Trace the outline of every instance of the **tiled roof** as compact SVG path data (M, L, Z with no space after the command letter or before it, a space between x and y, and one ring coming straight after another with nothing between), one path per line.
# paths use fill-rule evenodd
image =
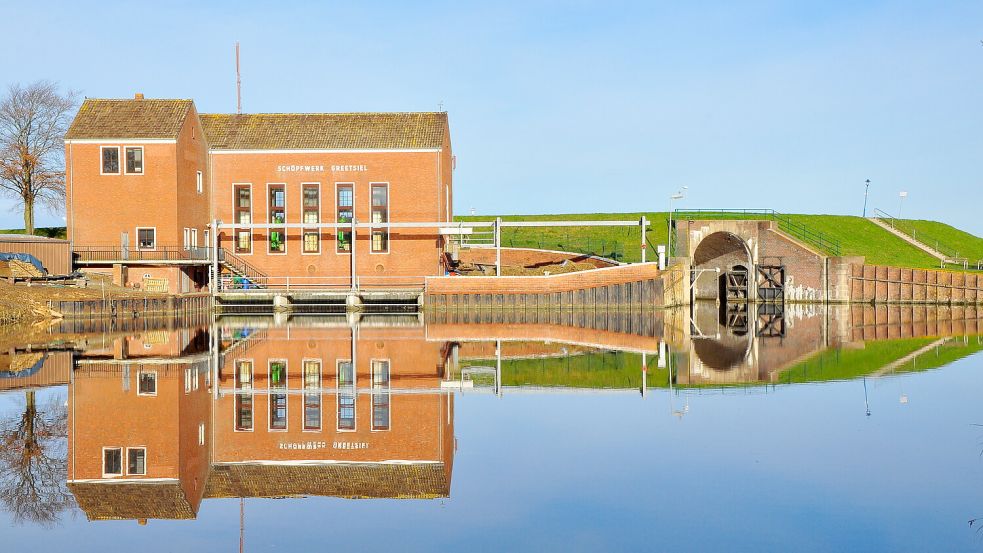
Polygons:
M201 120L210 149L217 150L298 149L436 149L442 147L448 114L441 112L421 112L417 113L351 113L327 114L201 114Z
M73 494L78 505L85 513L89 520L175 519L193 519L196 515L196 508L187 499L179 483L175 482L160 483L102 482L70 482L67 487Z
M251 497L329 496L347 498L430 498L447 497L449 493L449 481L443 463L330 463L313 465L218 464L213 466L204 492L206 498Z
M65 136L66 139L129 139L176 138L183 122L193 104L191 100L145 99L85 99Z

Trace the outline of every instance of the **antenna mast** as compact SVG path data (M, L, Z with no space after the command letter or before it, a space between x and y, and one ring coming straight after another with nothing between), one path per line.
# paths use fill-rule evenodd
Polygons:
M238 41L235 42L235 54L236 76L237 98L237 114L242 114L241 89L240 62L240 46Z

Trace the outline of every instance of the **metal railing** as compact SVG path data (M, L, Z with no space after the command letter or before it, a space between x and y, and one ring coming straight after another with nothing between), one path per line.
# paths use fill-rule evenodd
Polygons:
M237 276L223 276L219 281L219 291L257 292L282 291L344 291L352 289L352 280L350 276L266 276L255 278L248 278ZM426 280L422 277L378 276L356 276L356 289L361 290L376 290L380 289L391 290L423 290Z
M753 220L758 219L775 221L778 225L779 229L794 237L803 241L829 254L836 256L842 255L842 247L839 241L825 233L818 231L783 214L772 209L676 209L673 214L675 219L746 219Z
M223 248L218 248L218 261L225 265L233 271L238 273L242 276L251 279L266 278L266 274L249 263L245 259L230 252Z
M960 255L959 251L942 242L928 233L918 230L911 222L895 218L894 216L880 209L874 209L875 218L889 225L894 229L906 235L913 240L926 247L932 249L943 257L941 261L942 265L949 264L959 265L968 268L969 264L969 259Z
M142 249L126 248L119 246L75 246L73 250L77 262L145 261L208 261L211 257L211 248L204 247L186 248L178 246L159 246L153 249Z

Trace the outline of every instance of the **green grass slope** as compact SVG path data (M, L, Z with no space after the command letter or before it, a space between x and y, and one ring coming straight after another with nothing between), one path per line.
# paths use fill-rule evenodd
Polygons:
M926 244L954 257L965 257L974 265L983 259L983 239L974 235L944 223L925 220L901 220L896 223L900 230Z
M929 268L939 266L935 258L862 217L830 215L784 215L791 221L840 243L840 255L863 255L868 263L909 267ZM507 227L502 229L502 245L508 247L526 247L588 253L616 259L625 262L636 262L641 259L639 227L533 227L511 228ZM503 221L614 220L638 221L643 214L652 222L646 237L651 259L654 259L656 245L666 243L668 231L667 212L633 212L629 213L612 213L502 216ZM768 219L761 214L708 213L687 213L683 218L700 219ZM494 215L484 216L459 216L454 219L463 222L476 220L485 221L494 219ZM983 248L983 240L967 235L981 243ZM490 232L484 238L491 243Z

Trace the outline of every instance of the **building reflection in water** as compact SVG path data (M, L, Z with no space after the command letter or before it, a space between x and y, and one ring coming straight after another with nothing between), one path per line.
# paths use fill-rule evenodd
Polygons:
M723 315L714 306L698 306L692 311L559 315L548 312L453 314L365 316L359 322L340 316L303 316L284 321L267 318L225 317L204 326L117 335L74 355L69 385L68 487L89 519L194 519L203 500L222 498L329 496L347 498L440 498L450 496L455 448L454 397L473 393L576 392L645 394L648 389L770 384L885 374L910 368L932 347L960 346L942 358L950 360L979 350L980 313L970 308L773 306L743 318ZM890 345L891 356L881 354L880 342Z

